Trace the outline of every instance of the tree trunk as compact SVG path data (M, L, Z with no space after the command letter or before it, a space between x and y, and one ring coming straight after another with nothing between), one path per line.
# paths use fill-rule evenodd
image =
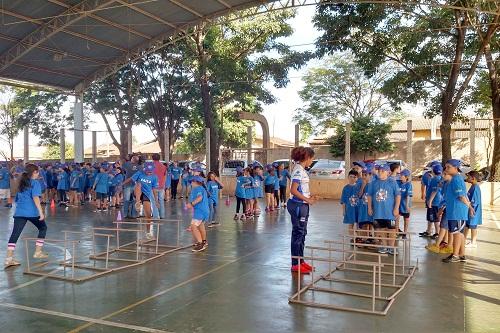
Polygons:
M122 159L126 159L126 158L128 154L128 131L126 130L120 130L120 144L118 145L115 144L119 150L121 160Z
M489 43L485 48L484 54L487 64L490 83L493 120L493 130L494 142L493 147L490 180L493 181L500 181L500 130L499 126L500 112L500 82L498 76L498 71L495 65L496 63L493 59Z

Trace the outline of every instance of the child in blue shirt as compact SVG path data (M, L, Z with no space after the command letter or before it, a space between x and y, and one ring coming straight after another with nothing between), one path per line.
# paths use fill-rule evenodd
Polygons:
M42 252L47 229L44 213L40 201L42 193L38 180L39 174L39 167L33 164L27 164L25 170L20 176L18 191L15 198L16 208L13 215L14 221L14 226L8 242L8 246L6 258L4 264L4 268L21 265L13 257L17 241L21 234L27 222L30 221L38 230L38 234L35 251L33 257L37 259L44 259L48 257L47 253Z
M357 221L357 213L359 197L359 189L356 185L358 178L358 172L354 170L350 170L348 174L348 183L343 187L340 203L343 208L343 223L348 225L348 231L351 236L353 233L354 225Z
M431 208L430 213L427 220L434 224L435 233L430 238L435 239L439 236L440 222L438 215L439 206L442 201L442 195L441 191L442 185L442 174L443 170L440 164L434 165L432 170L434 175L429 182L427 188L429 193L426 205Z
M274 198L273 200L275 182L277 178L275 174L274 168L270 165L267 165L267 173L265 177L264 184L266 199L266 209L265 207L266 212L269 212L274 211Z
M279 181L280 181L279 176L278 164L277 163L273 163L274 170L275 174L274 191L274 209L278 209L280 208L279 189L280 188Z
M158 220L159 216L158 205L157 190L159 186L158 177L154 174L155 166L153 162L146 162L144 165L143 171L138 171L132 176L131 180L135 181L135 187L134 192L136 201L135 208L139 213L140 211L142 202L144 210L144 215L146 219L151 219L151 217ZM150 239L154 238L151 227L151 225L147 225L146 230L146 238Z
M216 175L213 171L208 173L207 179L208 179L207 185L207 189L209 196L210 219L211 223L207 225L210 228L215 227L220 225L220 221L216 221L217 209L219 202L219 193L223 186Z
M413 189L411 179L411 172L407 169L401 170L399 184L401 195L401 200L399 208L400 215L403 217L404 225L402 238L406 240L409 226L410 216L412 203Z
M164 198L165 196L165 201L170 201L171 197L172 176L172 168L170 167L167 168L167 173L165 179L165 193Z
M96 203L97 207L96 211L107 211L108 207L108 202L107 200L109 188L109 183L110 177L106 170L107 170L107 166L103 164L100 168L99 172L96 176L94 181L93 188L96 194Z
M0 198L1 200L5 200L10 199L11 195L10 194L10 174L5 164L0 165ZM9 204L8 202L7 207Z
M236 169L236 177L235 196L237 201L236 208L236 212L234 218L235 221L240 220L238 219L245 220L246 218L245 214L246 210L246 187L250 185L251 183L247 176L245 176L242 168L238 166ZM240 216L240 207L242 207L242 212ZM246 168L244 172L249 172Z
M451 159L446 162L446 172L450 174L452 178L446 187L446 191L443 193L446 206L446 214L448 222L448 227L449 233L453 234L453 253L442 261L448 263L462 262L466 262L465 253L465 239L462 232L470 216L473 217L475 212L467 196L467 192L464 180L460 173L460 169L461 161L456 159Z
M245 187L246 209L246 219L250 219L254 217L254 205L255 197L256 199L255 193L258 189L255 184L255 179L252 174L253 174L253 170L251 168L247 168L245 172L245 176L247 177L248 181L246 186Z
M63 164L59 169L57 176L57 188L59 196L59 206L63 206L67 207L67 192L69 189L69 169L65 168Z
M191 178L191 174L188 165L186 165L182 172L181 179L182 177L182 191L181 198L186 197L184 198L188 198L190 182Z
M396 227L395 221L399 216L399 209L401 197L399 187L395 181L389 178L390 167L386 164L379 166L378 179L371 182L368 194L368 215L373 216L375 229L378 229L384 231L389 231L386 233L379 233L380 237L386 238L390 238L390 240L382 240L382 246L394 246L395 242L395 234L393 231ZM398 253L392 248L378 247L378 253L388 253L392 256Z
M284 208L286 207L288 181L290 178L290 174L288 170L284 168L284 164L280 164L278 168L279 186L279 190L281 206Z
M471 232L471 241L466 241L465 246L467 248L477 248L477 230L478 226L482 224L482 213L481 190L479 184L482 178L478 171L472 170L467 175L466 181L471 184L471 186L468 191L468 198L474 210L474 215L469 217L464 230L464 235L466 239L468 237L469 229Z
M441 163L433 163L431 169L431 171L423 175L422 180L422 189L425 189L424 196L426 211L427 227L426 231L419 233L419 237L431 237L434 239L436 238L435 234L440 234L436 228L436 224L439 229L439 222L436 210L432 208L433 207L428 204L432 203L430 199L432 192L431 182L434 177L438 175L441 176L443 169ZM432 233L432 228L434 226L436 232Z
M262 167L257 164L253 168L253 170L251 174L253 178L254 192L254 196L252 202L252 206L250 207L252 216L254 215L256 216L260 215L261 211L259 205L259 199L263 198L264 194L264 181L265 179L263 175L264 173Z
M371 178L372 174L372 167L366 166L362 172L362 179L363 183L359 194L358 211L358 228L365 231L360 233L360 235L365 236L369 236L371 230L373 226L373 221L372 216L368 215L368 197L369 187L372 180ZM373 243L373 239L359 239L358 242L362 243L363 241L368 244Z
M206 232L204 224L210 217L209 205L208 201L207 192L203 185L205 180L200 176L194 176L192 179L192 190L189 197L189 202L186 207L193 209L193 214L191 222L191 230L195 243L192 252L200 252L206 249L208 246L206 239Z

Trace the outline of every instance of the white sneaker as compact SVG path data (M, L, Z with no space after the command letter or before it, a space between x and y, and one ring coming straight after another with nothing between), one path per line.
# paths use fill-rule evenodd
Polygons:
M4 262L4 269L9 268L7 267L18 266L21 264L15 260L14 259L13 257L7 257Z
M154 239L154 234L151 232L145 234L146 238L146 239L150 240Z
M465 245L465 248L477 248L477 243L469 243Z
M43 252L44 251L35 251L34 256L33 254L33 258L38 259L44 259L48 258L49 255L48 254Z
M135 208L138 213L140 213L141 209L141 202L136 202L135 204Z

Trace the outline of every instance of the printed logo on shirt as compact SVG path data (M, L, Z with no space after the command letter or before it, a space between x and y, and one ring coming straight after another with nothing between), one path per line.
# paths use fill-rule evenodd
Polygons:
M353 207L357 206L358 201L358 197L356 195L352 195L349 199L349 204L350 202L351 207Z
M152 183L152 181L148 179L140 178L139 181L143 183L150 184Z
M362 198L364 203L367 204L368 204L368 195L369 194L365 193Z
M387 201L388 194L387 190L383 189L379 189L376 193L376 194L375 198L377 202Z

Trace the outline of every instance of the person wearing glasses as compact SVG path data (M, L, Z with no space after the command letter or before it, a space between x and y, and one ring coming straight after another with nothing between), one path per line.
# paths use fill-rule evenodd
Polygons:
M28 221L35 225L38 230L38 237L36 244L35 252L33 257L39 259L44 259L49 256L42 251L47 230L44 213L41 204L40 200L42 193L40 185L38 181L39 173L39 167L33 164L28 164L25 169L20 178L18 191L15 197L16 208L13 216L14 220L14 226L10 237L8 243L7 255L5 261L4 268L21 265L14 258L14 251L16 247L16 243Z

